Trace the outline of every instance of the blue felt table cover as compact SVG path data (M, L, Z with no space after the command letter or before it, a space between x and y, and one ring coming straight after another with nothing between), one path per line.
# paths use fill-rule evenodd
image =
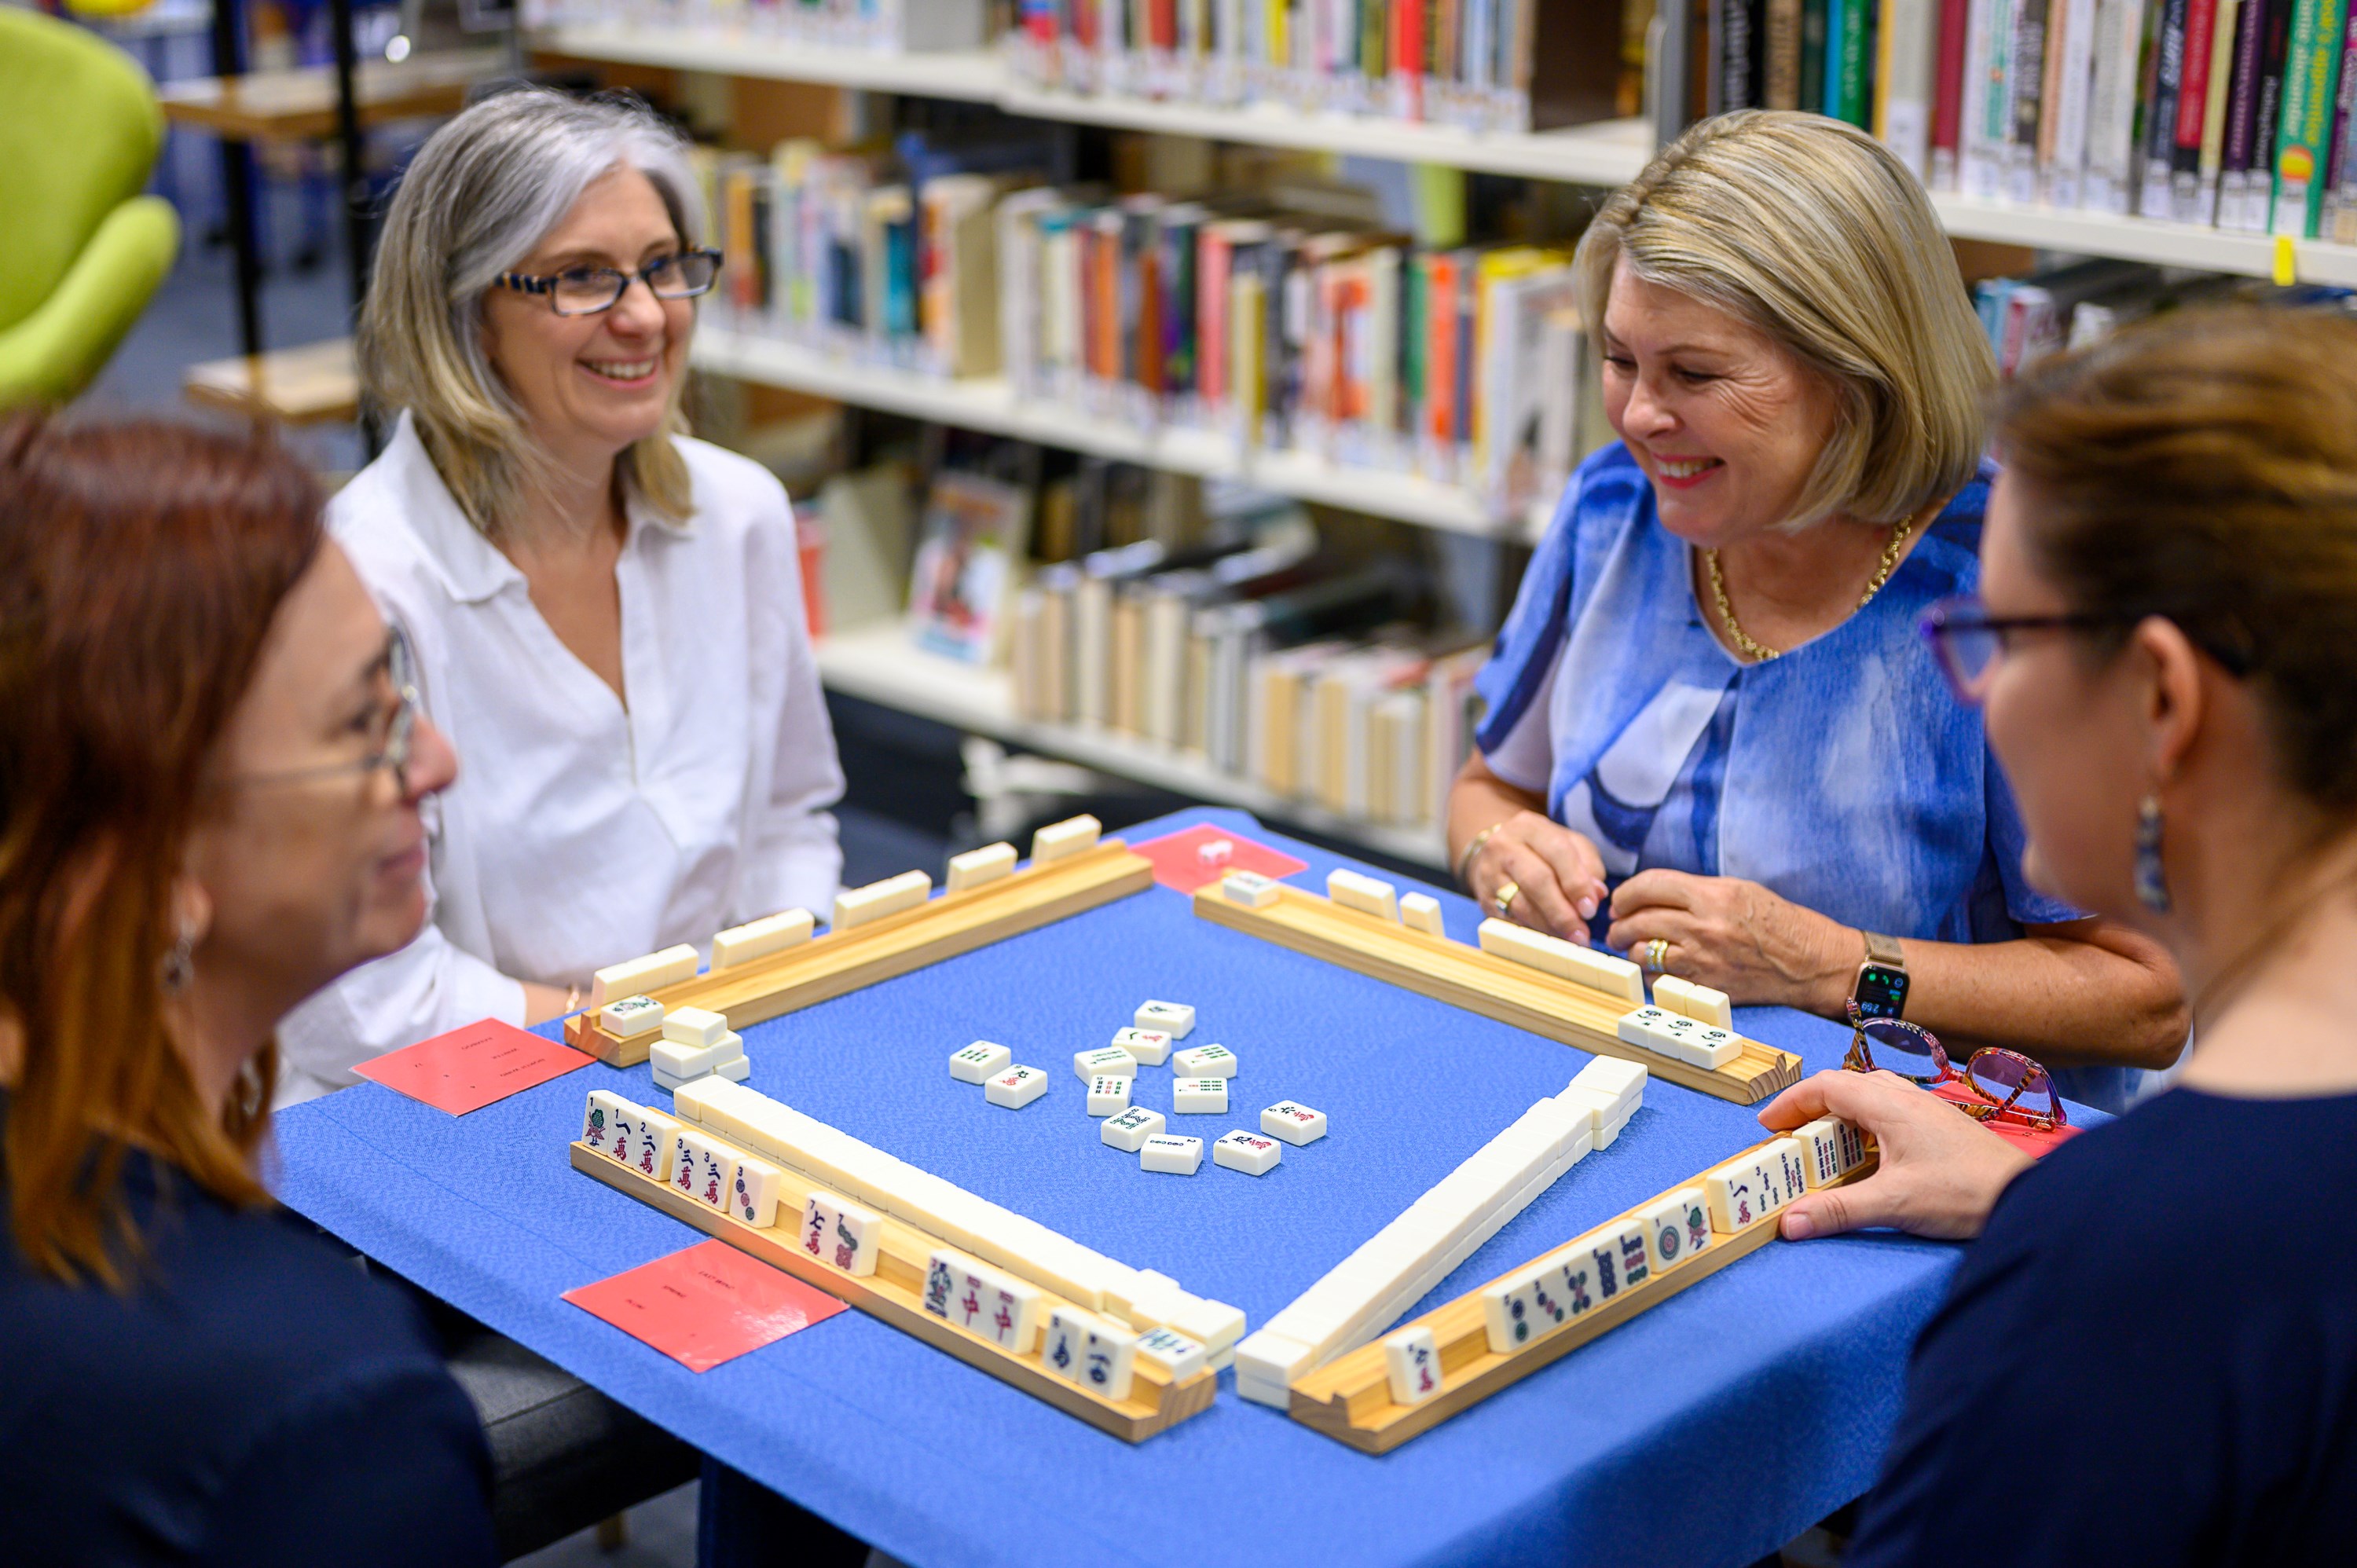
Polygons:
M1236 1395L1227 1374L1212 1409L1140 1445L1127 1445L856 1311L699 1375L559 1299L560 1294L694 1242L691 1229L569 1168L565 1150L596 1087L667 1109L648 1071L595 1065L458 1119L367 1083L279 1116L277 1190L287 1204L363 1252L862 1539L920 1567L1240 1562L1303 1554L1321 1563L1748 1563L1867 1487L1896 1413L1908 1346L1945 1287L1953 1249L1886 1235L1770 1246L1385 1456L1369 1457ZM753 1087L1118 1259L1266 1318L1589 1058L1567 1047L1194 918L1187 899L1159 886L1106 907L745 1031ZM1332 1131L1260 1179L1206 1164L1194 1178L1150 1175L1099 1141L1070 1057L1106 1041L1148 997L1195 1004L1194 1043L1224 1042L1241 1059L1229 1115L1173 1118L1173 1131L1213 1138L1285 1097L1327 1111ZM1435 1306L1760 1139L1754 1111L1654 1080L1618 1143L1579 1163L1422 1304ZM981 1037L1049 1072L1049 1092L1019 1112L996 1107L945 1070L950 1052ZM1738 1009L1739 1031L1802 1054L1811 1070L1838 1066L1847 1030L1781 1009ZM1311 865L1294 880L1319 890L1337 856L1272 834L1243 813L1197 809L1132 831L1131 842L1209 822L1291 851ZM1473 940L1475 907L1438 888L1451 937ZM1146 1069L1137 1101L1169 1112L1169 1071Z

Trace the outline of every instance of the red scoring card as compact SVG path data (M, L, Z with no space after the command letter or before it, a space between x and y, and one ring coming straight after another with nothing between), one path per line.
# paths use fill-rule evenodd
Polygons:
M845 1311L845 1304L717 1240L710 1240L601 1281L565 1293L563 1299L591 1313L699 1373Z
M357 1065L355 1073L453 1115L461 1115L590 1064L595 1058L493 1019L485 1019Z
M1227 830L1212 825L1200 825L1131 846L1134 851L1155 865L1157 883L1188 896L1232 870L1251 871L1279 879L1307 869L1307 863ZM1201 859L1202 847L1225 841L1232 847L1224 862Z

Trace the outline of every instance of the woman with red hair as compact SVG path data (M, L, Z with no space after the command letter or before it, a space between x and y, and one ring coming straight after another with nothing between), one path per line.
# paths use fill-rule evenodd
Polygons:
M483 1434L412 1305L273 1208L255 1165L265 1135L279 1018L335 976L409 941L424 921L422 802L454 777L451 750L416 712L406 661L342 551L322 533L322 495L301 465L274 446L155 424L77 426L24 420L0 428L0 1507L15 1557L37 1563L486 1563L493 1560Z

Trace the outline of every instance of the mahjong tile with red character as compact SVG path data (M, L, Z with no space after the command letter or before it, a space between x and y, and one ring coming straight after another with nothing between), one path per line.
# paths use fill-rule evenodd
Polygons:
M626 1140L628 1123L640 1109L635 1104L610 1091L594 1090L588 1093L580 1141L598 1153L615 1158L624 1158L619 1152Z
M1441 1373L1435 1336L1428 1326L1415 1326L1396 1332L1383 1340L1388 1381L1394 1403L1413 1406L1434 1395L1440 1388Z
M884 1219L877 1213L846 1200L836 1200L830 1206L831 1224L824 1240L824 1259L837 1268L855 1276L872 1276L877 1266Z

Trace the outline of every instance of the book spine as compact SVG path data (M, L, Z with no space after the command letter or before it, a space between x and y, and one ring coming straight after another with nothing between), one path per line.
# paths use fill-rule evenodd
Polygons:
M1831 0L1801 0L1800 77L1798 107L1822 112L1824 98Z
M1748 0L1717 0L1717 27L1714 28L1717 58L1717 107L1723 112L1760 107L1754 98L1750 65L1753 55L1752 13Z
M2293 16L2276 156L2270 232L2313 239L2318 233L2326 159L2346 14L2343 0L2298 0Z
M2041 173L2047 201L2058 207L2073 209L2082 204L2088 152L2088 139L2099 0L2067 0L2068 17L2061 52L2060 90L2053 116L2056 125L2051 163Z
M2169 216L2169 177L2173 160L2175 134L2185 60L2186 24L2190 0L2160 0L2151 82L2144 109L2143 161L2136 210L2147 217L2163 218Z
M1939 0L1939 32L1931 153L1931 187L1937 191L1953 191L1960 188L1963 108L1970 0Z
M2201 150L2219 8L2218 0L2188 0L2184 52L2170 158L2170 199L2168 216L2190 221L2197 204Z
M1879 24L1875 92L1878 136L1921 180L1930 180L1930 154L1938 42L1937 0L1883 0Z
M2005 190L2010 199L2028 203L2036 199L2036 175L2042 103L2040 97L2044 81L2044 56L2050 0L2018 0L2014 15L2007 77L2007 105L2010 121L2005 164Z
M2357 231L2357 218L2352 218L2349 200L2357 188L2352 176L2357 166L2352 159L2352 124L2357 124L2357 8L2344 18L2334 113L2329 144L2324 192L2319 209L2319 236L2346 243Z
M2257 115L2258 86L2270 0L2245 0L2237 14L2233 67L2221 161L2218 225L2229 229L2243 229L2243 205L2249 185Z
M2241 12L2255 0L2220 0L2212 32L2212 47L2192 211L2188 220L2207 226L2214 225L2217 217L2225 131L2233 89L2233 77Z
M1838 35L1838 72L1829 64L1829 85L1837 88L1838 96L1834 116L1864 129L1869 126L1871 118L1870 79L1874 52L1873 36L1876 23L1875 0L1841 0L1841 29Z
M2271 220L2275 154L2280 128L2284 82L2288 59L2290 26L2296 0L2269 0L2266 31L2262 42L2261 65L2255 116L2251 169L2247 180L2241 227L2247 231L2265 232Z
M2004 164L2012 127L2007 74L2012 45L2013 0L1971 0L1969 48L1964 102L1964 193L1981 199L1995 199L2002 193Z
M1800 107L1801 0L1767 0L1764 15L1764 57L1763 107L1790 111Z

